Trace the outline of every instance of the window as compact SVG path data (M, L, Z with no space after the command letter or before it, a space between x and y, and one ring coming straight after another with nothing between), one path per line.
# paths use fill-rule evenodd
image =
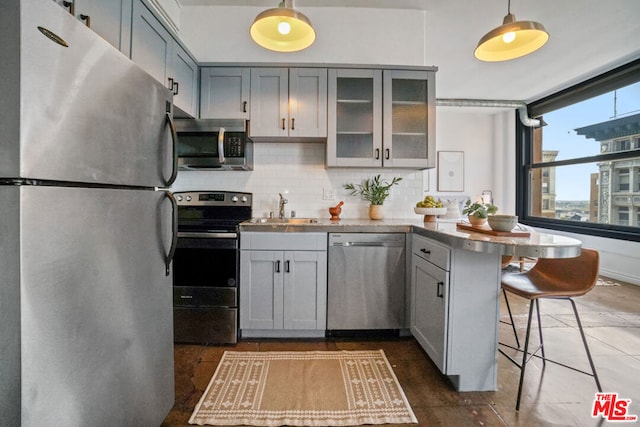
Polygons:
M614 141L613 147L614 147L613 151L616 152L628 150L632 149L631 148L631 142L628 138L624 140L620 140Z
M619 225L629 225L629 208L627 207L619 207L617 210L617 220Z
M616 171L617 183L615 186L616 190L621 192L625 192L629 191L630 185L630 180L629 169L620 169Z
M640 184L640 59L528 105L529 116L541 120L542 126L535 128L525 126L518 121L517 176L518 205L517 213L524 224L546 228L629 240L640 241L640 205Z

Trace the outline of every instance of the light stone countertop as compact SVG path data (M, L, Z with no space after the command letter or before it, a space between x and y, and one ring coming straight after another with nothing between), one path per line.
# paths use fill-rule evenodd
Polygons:
M576 239L552 234L530 231L530 237L516 237L494 236L483 233L456 229L456 220L438 220L432 223L424 223L419 216L416 220L406 219L385 219L381 220L359 219L342 219L338 221L332 221L328 219L320 219L312 223L259 222L252 220L240 224L240 231L277 232L315 232L338 233L387 233L391 232L414 233L443 243L455 249L462 249L478 252L495 253L520 257L565 258L579 256L582 242Z

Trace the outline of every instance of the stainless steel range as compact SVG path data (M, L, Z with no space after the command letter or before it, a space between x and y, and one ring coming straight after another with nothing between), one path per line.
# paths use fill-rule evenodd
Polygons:
M242 222L251 218L252 194L248 193L217 191L205 192L178 192L174 194L178 204L178 238L174 261L174 341L184 343L213 344L237 342L238 306L239 248L238 226Z

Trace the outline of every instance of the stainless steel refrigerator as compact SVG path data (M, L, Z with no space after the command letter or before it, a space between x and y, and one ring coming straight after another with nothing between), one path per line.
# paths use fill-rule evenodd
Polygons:
M175 175L171 93L51 0L21 0L0 5L0 227L0 426L158 426L174 403L171 258L175 219L171 196L161 189L169 187Z

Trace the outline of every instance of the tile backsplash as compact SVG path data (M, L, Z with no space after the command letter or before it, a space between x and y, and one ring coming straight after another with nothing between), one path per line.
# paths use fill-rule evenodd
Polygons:
M390 180L395 176L402 177L402 181L391 189L391 195L385 202L384 207L385 217L394 219L417 218L412 207L426 195L423 176L429 172L401 169L325 168L326 145L322 143L255 143L254 148L254 171L180 171L172 191L240 191L253 193L253 217L267 217L270 211L277 213L280 192L289 201L285 207L287 218L293 210L298 217L329 218L328 208L343 200L341 218L366 218L368 214L368 202L357 196L351 196L344 186L348 182L359 183L380 173L383 179ZM332 201L325 198L333 194L336 196Z

